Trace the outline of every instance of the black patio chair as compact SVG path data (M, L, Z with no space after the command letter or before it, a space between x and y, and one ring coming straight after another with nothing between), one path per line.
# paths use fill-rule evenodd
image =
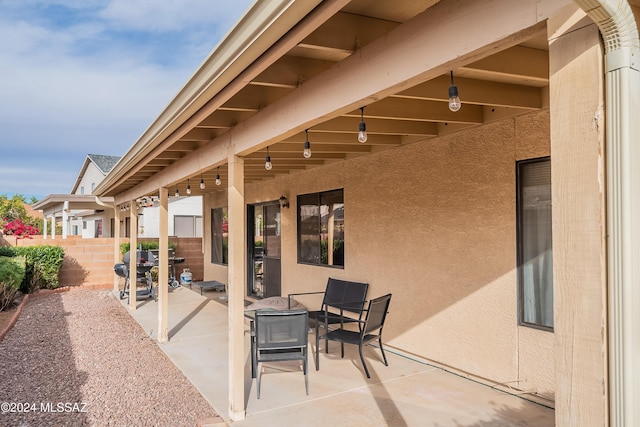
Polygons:
M341 327L330 331L326 331L324 335L319 336L318 331L318 326L316 323L316 345L315 358L316 370L319 370L319 343L320 339L325 339L325 351L327 346L327 341L336 341L341 343L341 357L344 358L344 344L352 344L358 346L360 356L367 378L371 378L363 355L363 347L373 341L377 340L386 367L388 364L382 342L382 332L392 294L388 294L371 300L366 310L366 316L364 320L358 320L358 331L348 330Z
M285 361L301 361L305 378L306 395L309 395L308 378L308 319L306 310L259 311L255 311L255 357L252 357L253 368L256 373L257 393L257 398L260 399L260 385L261 377L257 369L259 363Z
M291 307L291 300L293 296L301 295L324 294L320 310L309 311L308 317L317 324L320 317L325 325L334 324L342 324L358 321L363 310L368 289L368 284L332 278L329 278L324 292L293 293L288 295L289 301L289 307ZM349 313L346 316L345 311Z

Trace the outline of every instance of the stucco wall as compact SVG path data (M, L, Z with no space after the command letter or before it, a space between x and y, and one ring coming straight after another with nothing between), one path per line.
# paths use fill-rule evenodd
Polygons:
M549 155L549 116L547 110L408 145L247 186L246 203L276 200L283 194L289 198L292 207L282 210L282 293L323 290L328 276L370 282L369 297L394 293L384 338L390 345L474 375L553 397L554 389L553 333L517 326L515 160ZM344 188L345 212L345 269L340 269L297 264L296 237L296 194ZM209 236L205 234L205 278L226 280L226 268L209 264ZM206 196L205 227L209 224L209 208L226 205L226 193L222 191Z
M95 188L105 177L103 173L97 168L93 162L89 162L86 170L82 177L80 182L76 190L75 194L83 194L88 195L92 194L92 185L93 183ZM84 193L80 192L82 187L84 187Z

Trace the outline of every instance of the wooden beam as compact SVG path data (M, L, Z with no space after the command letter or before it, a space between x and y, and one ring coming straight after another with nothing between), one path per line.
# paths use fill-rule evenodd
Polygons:
M488 105L492 106L537 109L541 108L543 96L541 88L528 86L465 78L454 75L454 82L459 89L460 97L464 104ZM448 101L448 88L451 83L449 76L441 76L398 93L391 97L437 101Z
M437 136L437 125L431 122L407 120L400 120L396 119L390 120L369 117L365 114L368 135L404 135L433 136ZM313 131L347 133L351 132L357 134L359 129L360 118L355 116L341 116L319 124L313 127Z

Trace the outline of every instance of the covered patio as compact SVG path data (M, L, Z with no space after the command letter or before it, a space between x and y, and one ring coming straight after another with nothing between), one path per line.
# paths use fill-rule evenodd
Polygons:
M245 385L246 419L231 423L228 413L228 383L226 379L228 368L228 310L226 304L219 300L220 292L209 292L202 297L197 290L181 287L169 293L169 342L157 344L194 385L217 412L230 424L240 426L289 425L384 426L501 426L528 425L540 427L555 425L553 409L506 392L503 386L490 387L449 372L392 348L387 348L388 368L382 364L378 350L370 347L364 351L372 378L368 381L362 369L356 349L347 347L344 360L339 357L339 346L331 343L328 355L321 351L320 370L315 370L312 354L315 348L312 332L309 338L309 396L305 395L303 374L292 365L272 364L262 369L262 391L260 400L256 398L255 383L251 378L248 327L245 328ZM141 300L131 314L152 338L157 338L157 303L152 300Z
M437 378L453 378L432 367L393 354L389 370L372 362L376 380L365 382L351 373L358 366L323 356L321 373L311 372L311 396L305 398L300 377L276 393L280 403L268 402L269 388L289 376L269 374L264 383L264 400L257 401L247 375L247 339L243 315L245 301L272 295L320 291L331 277L371 284L367 298L394 293L385 339L389 346L449 366L484 384L508 384L523 392L531 391L554 407L557 425L630 425L640 418L636 349L640 347L640 326L634 304L639 298L637 259L640 252L638 170L632 167L640 157L638 110L638 0L446 0L377 2L373 0L256 1L180 91L95 190L98 197L113 197L115 224L127 218L135 231L140 201L150 196L160 199L159 284L168 280L168 200L175 194L203 195L203 280L224 282L229 293L228 305L198 329L199 318L218 304L207 300L184 302L160 285L157 303L131 300L130 309L167 351L193 368L194 381L209 378L201 387L217 387L214 407L235 422L296 412L311 414L321 402L369 401L362 411L351 405L341 416L376 415L415 425L412 413L432 409L453 425L483 425L522 410L500 401L492 389L476 410L474 395L430 388ZM523 231L525 209L547 213L529 221L545 243L525 257ZM398 395L406 382L420 378L409 396ZM323 371L340 372L339 380L324 382ZM188 356L177 349L194 345ZM520 172L530 169L530 183Z

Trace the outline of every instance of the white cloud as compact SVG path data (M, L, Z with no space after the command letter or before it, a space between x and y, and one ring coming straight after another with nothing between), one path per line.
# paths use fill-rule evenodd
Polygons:
M224 24L225 27L229 27L237 21L243 11L247 9L250 1L226 0L165 0L161 1L153 0L111 0L101 13L102 17L130 29L149 31L178 31L187 29L191 26L212 25Z
M0 2L0 67L3 77L0 81L0 192L42 196L51 193L66 193L70 190L87 153L123 155L158 115L248 6L250 1L176 0L156 1L142 0L16 0ZM23 167L6 168L26 161L30 163Z

